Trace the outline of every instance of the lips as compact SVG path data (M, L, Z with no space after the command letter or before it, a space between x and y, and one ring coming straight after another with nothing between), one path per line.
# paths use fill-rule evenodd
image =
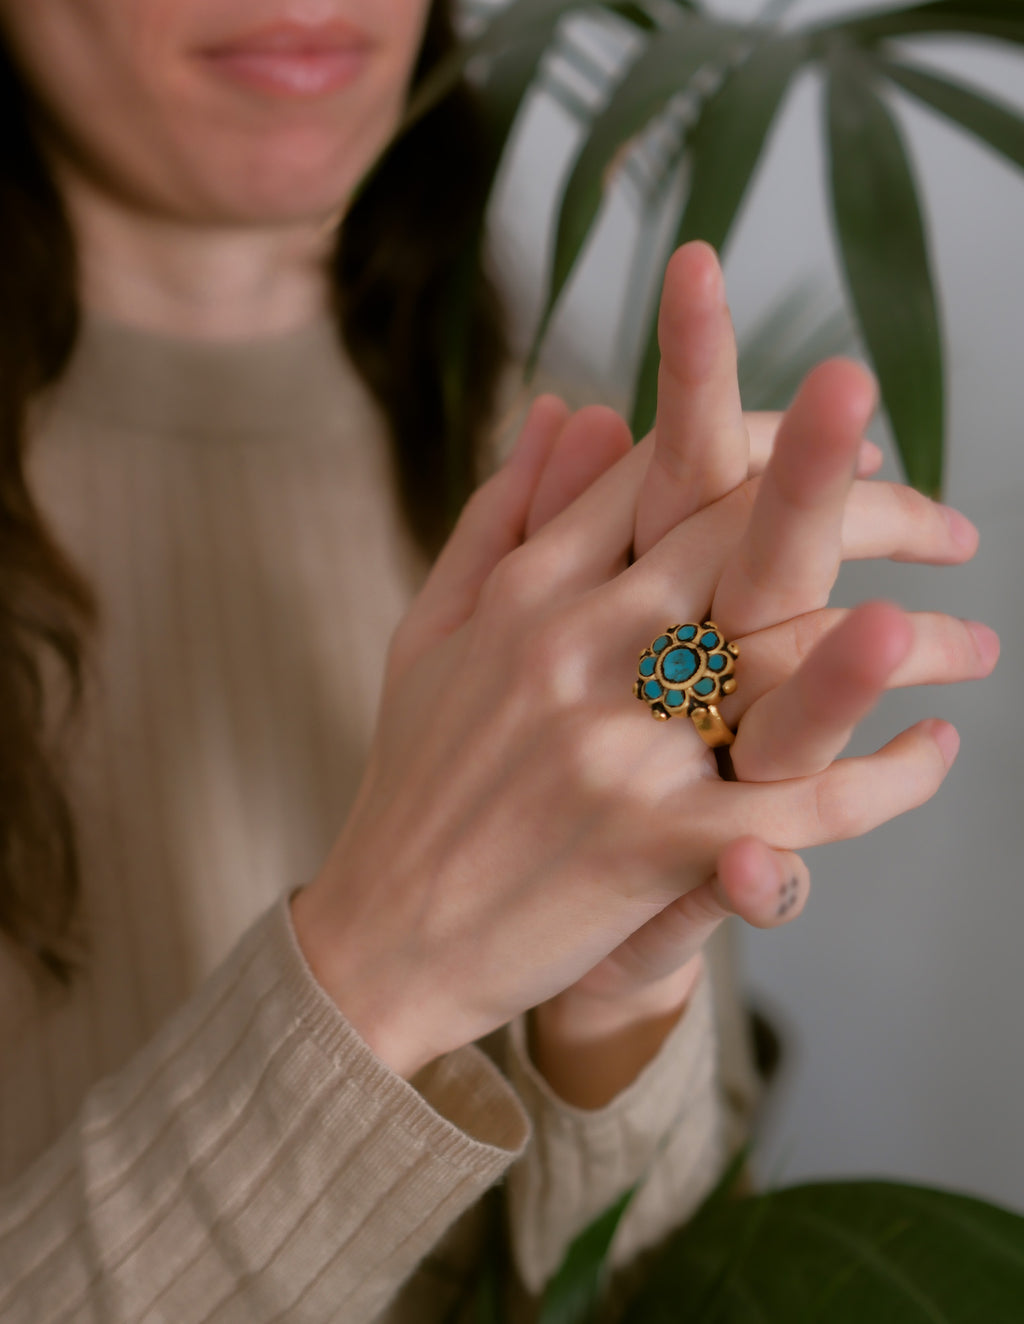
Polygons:
M371 53L371 42L367 35L348 24L337 22L315 26L282 21L221 42L200 52L209 67L222 77L251 90L278 97L305 98L328 95L346 87L361 74Z

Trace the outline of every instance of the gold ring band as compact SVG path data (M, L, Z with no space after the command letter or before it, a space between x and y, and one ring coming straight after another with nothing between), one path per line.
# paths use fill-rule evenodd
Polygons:
M714 705L696 708L689 714L694 726L706 744L711 748L731 746L735 739L735 734L727 724Z

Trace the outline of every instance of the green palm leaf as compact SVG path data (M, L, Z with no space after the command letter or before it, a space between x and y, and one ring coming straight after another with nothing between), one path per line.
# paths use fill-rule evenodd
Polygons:
M945 76L940 76L919 67L880 57L877 62L880 70L902 88L980 138L1019 167L1024 168L1024 116L1009 106L998 103Z
M479 35L466 42L439 63L422 82L407 108L400 131L408 129L445 96L473 60L486 60L506 53L521 42L548 45L556 28L566 15L576 10L600 8L615 14L637 27L648 29L652 21L641 6L609 0L517 0L496 12Z
M1024 17L1019 0L935 0L901 9L889 9L866 15L834 20L811 30L810 35L817 41L835 34L860 42L874 42L884 38L920 35L929 33L958 32L1016 42L1024 42Z
M938 310L931 274L927 242L912 171L898 127L874 86L872 63L855 50L836 49L829 60L828 119L833 216L849 290L908 478L916 487L935 495L941 490L944 423L943 359Z
M808 52L802 36L765 37L739 67L729 73L715 93L710 96L690 134L692 168L690 185L684 211L673 241L673 248L696 237L723 251L783 99ZM655 317L636 378L632 422L635 437L642 437L654 423L660 358Z
M882 1182L816 1183L708 1208L671 1239L641 1291L626 1311L622 1324L676 1324L683 1317L695 1324L887 1324L1019 1324L1024 1296L1024 1218L967 1196Z
M698 237L723 250L784 96L807 54L807 44L801 35L766 38L755 47L749 58L727 76L718 90L708 99L691 135L692 173L686 207L679 230L679 243Z
M850 314L845 306L824 305L816 282L806 281L781 298L740 341L738 349L738 373L741 397L747 410L783 410L789 407L803 378L818 363L827 358L856 351L857 341Z
M629 1190L576 1238L570 1247L558 1271L546 1288L536 1324L590 1324L600 1301L607 1274L608 1255L613 1237L635 1192L635 1187Z
M554 254L546 299L529 358L531 369L556 305L600 209L611 165L619 151L689 82L695 73L712 61L724 59L736 45L737 26L686 16L670 29L657 33L625 74L605 108L596 117L564 188L557 225Z

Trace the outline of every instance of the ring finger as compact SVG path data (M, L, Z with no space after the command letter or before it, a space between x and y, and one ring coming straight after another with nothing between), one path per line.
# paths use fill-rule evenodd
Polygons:
M961 620L941 613L921 612L907 614L913 637L910 651L888 678L886 689L952 683L983 678L991 673L999 656L999 638L991 628L981 623ZM827 607L739 639L738 688L735 694L723 700L719 707L724 718L734 729L747 711L772 690L784 683L824 637L849 616L849 609Z
M906 613L891 603L876 602L857 607L816 645L802 665L790 678L752 704L741 723L731 753L736 775L744 781L782 781L821 773L845 748L857 723L874 707L898 666L903 663L913 647L913 631Z

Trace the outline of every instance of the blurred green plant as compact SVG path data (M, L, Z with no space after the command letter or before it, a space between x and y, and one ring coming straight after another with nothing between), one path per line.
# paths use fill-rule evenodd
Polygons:
M833 306L824 286L810 278L795 285L775 302L751 328L740 337L738 349L738 374L741 397L747 409L781 411L789 406L803 378L816 364L829 357L854 352L859 349L856 331L846 306Z
M1024 1217L961 1194L881 1181L819 1182L737 1199L732 1193L739 1164L735 1163L691 1221L668 1239L647 1272L642 1286L614 1316L618 1324L1019 1324L1024 1316ZM575 1240L540 1302L536 1324L604 1324L608 1317L605 1298L611 1241L634 1192L629 1191ZM477 1324L504 1324L501 1251L496 1253L452 1318Z
M1005 44L1024 45L1024 6L1020 0L935 0L786 27L778 20L787 3L772 3L752 22L726 21L693 0L499 0L485 9L489 20L423 84L409 112L411 121L426 113L464 69L478 83L487 109L494 177L522 109L538 87L551 91L580 123L580 144L559 196L551 269L529 356L532 365L611 188L631 174L643 207L671 212L654 272L653 289L674 247L700 237L724 253L774 122L798 74L813 68L822 75L833 231L858 334L879 381L881 397L909 482L932 495L941 491L945 428L943 336L925 219L910 153L890 100L896 90L970 133L1014 164L1024 167L1024 119L1013 107L906 59L901 40L956 33ZM602 85L596 104L550 73L555 53L579 66L589 58L565 39L565 19L586 12L615 25L633 53L610 70L590 62ZM632 422L636 436L643 435L653 422L659 356L652 298L633 386ZM644 180L633 147L660 126L670 145ZM449 339L454 356L463 342L456 306ZM480 214L480 244L466 258L468 267L479 261L486 218Z
M810 68L821 74L831 216L849 308L814 314L811 289L791 290L741 346L741 386L748 406L784 407L810 363L860 342L879 380L882 400L908 479L930 495L941 491L945 427L943 334L926 221L910 152L892 104L896 92L971 134L1013 164L1024 168L1024 117L1008 104L909 60L900 43L909 38L956 34L1024 46L1024 0L931 0L786 27L780 21L789 0L770 0L755 21L726 21L695 0L476 0L479 22L457 54L434 71L409 108L406 125L429 111L463 72L476 81L485 103L492 185L524 106L540 88L552 95L579 126L579 147L559 193L551 267L529 354L532 367L610 191L625 182L640 206L641 221L632 268L650 275L633 391L632 424L638 437L653 423L658 362L655 295L668 257L680 243L701 237L724 254L774 124L797 76ZM1020 1324L1024 1319L1024 1217L963 1195L886 1182L821 1183L733 1199L733 1169L690 1223L671 1237L622 1317L623 1324L882 1324ZM611 1241L633 1193L629 1191L575 1240L540 1304L539 1324L593 1324L601 1317ZM494 1233L494 1252L451 1319L502 1324L503 1237ZM580 13L598 17L626 43L626 58L605 63L566 38L565 20ZM452 298L448 331L452 390L457 392L466 331L465 300ZM486 212L484 208L453 291L469 287L484 252Z
M1016 110L954 79L914 64L900 47L905 39L957 34L1024 46L1024 0L934 0L784 27L787 0L772 0L752 22L725 21L693 0L477 0L478 29L420 88L406 123L426 113L465 72L484 97L492 184L525 104L542 88L579 124L579 146L560 191L551 265L528 360L533 365L611 188L627 184L642 213L631 275L648 274L646 304L635 317L644 345L633 384L632 429L641 437L653 422L657 379L656 295L670 252L694 237L724 253L771 131L798 75L811 68L821 75L832 222L849 310L815 311L810 287L792 290L755 328L740 352L743 400L760 408L783 408L811 362L860 342L874 367L907 479L929 495L941 491L946 422L942 327L925 218L910 154L891 103L898 92L960 127L1018 167L1024 167L1024 119ZM625 1324L859 1324L866 1320L897 1324L1020 1324L1024 1319L1024 1217L959 1194L885 1182L830 1182L733 1199L734 1168L688 1224L671 1237L622 1317ZM610 1246L633 1192L628 1192L576 1238L540 1304L539 1324L594 1324L601 1315ZM502 1324L503 1237L496 1230L479 1276L451 1319ZM485 249L486 209L481 208L476 237L453 284L447 340L456 394L466 337L465 298ZM566 37L566 19L581 13L597 16L625 43L625 58L603 62Z

